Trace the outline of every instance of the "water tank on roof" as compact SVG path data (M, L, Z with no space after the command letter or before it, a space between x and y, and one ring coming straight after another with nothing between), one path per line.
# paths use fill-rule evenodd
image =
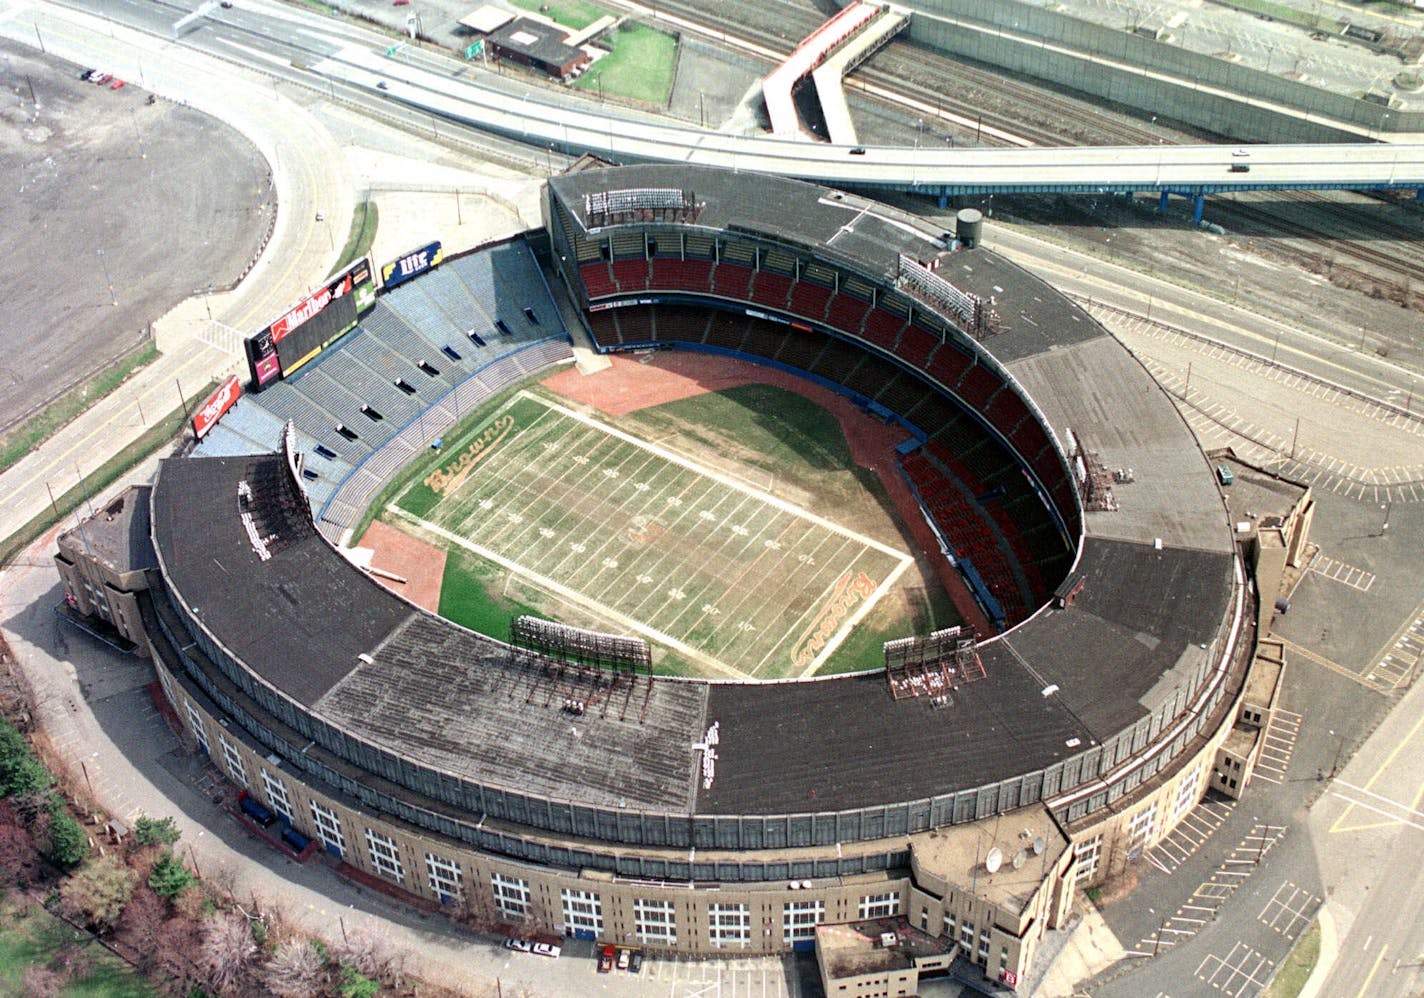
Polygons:
M956 218L956 233L959 240L965 248L974 248L980 243L983 219L982 211L974 208L966 208L958 211Z

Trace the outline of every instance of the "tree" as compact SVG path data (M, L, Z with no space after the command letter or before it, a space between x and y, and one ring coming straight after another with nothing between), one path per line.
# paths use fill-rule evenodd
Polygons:
M195 919L180 914L176 914L160 926L154 940L152 959L152 966L157 975L166 980L166 990L171 994L188 995L202 984L202 969L194 959L194 943L201 931L201 924Z
M88 853L88 838L83 829L68 812L61 799L55 796L51 801L48 813L48 842L47 855L56 865L67 869L78 865Z
M257 950L246 918L237 912L218 913L204 923L201 953L201 959L209 987L218 994L232 993L240 990L239 986L246 978L249 964Z
M189 888L197 884L197 878L184 867L180 859L169 849L165 849L154 862L147 882L157 895L171 902Z
M151 974L155 965L155 952L158 935L167 917L167 904L145 884L140 884L124 908L115 932L116 942L122 945L126 955L138 965L145 974Z
M56 998L64 989L68 983L65 973L42 963L35 963L26 968L20 980L20 992L30 998Z
M270 993L278 998L305 998L322 992L326 976L323 956L307 939L294 938L278 945L262 969L261 976L262 982Z
M9 801L0 801L0 891L9 885L24 889L37 880L40 873L39 855L33 839L23 820Z
M0 798L46 790L53 782L52 777L35 756L21 733L6 721L0 717Z
M394 955L384 937L367 925L360 925L348 933L343 941L335 947L334 955L338 963L350 966L364 976L380 980L387 978L394 959Z
M140 816L135 823L133 831L133 841L140 846L159 845L172 846L180 840L181 833L172 817L154 819L147 816Z
M114 856L104 856L91 861L67 879L60 891L65 912L72 917L82 919L100 933L111 930L118 922L137 885L138 877Z

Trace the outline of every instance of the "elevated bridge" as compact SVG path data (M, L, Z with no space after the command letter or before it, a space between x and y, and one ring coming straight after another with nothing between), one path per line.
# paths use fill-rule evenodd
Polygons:
M1203 197L1220 192L1304 189L1371 190L1424 188L1424 144L1201 145L1197 146L974 148L865 147L713 132L670 123L626 118L581 104L556 102L456 79L352 46L313 66L315 73L382 95L414 109L574 156L587 152L621 163L678 162L804 179L832 186L916 192L946 200L957 195L1036 193L1152 193L1193 197L1200 218Z

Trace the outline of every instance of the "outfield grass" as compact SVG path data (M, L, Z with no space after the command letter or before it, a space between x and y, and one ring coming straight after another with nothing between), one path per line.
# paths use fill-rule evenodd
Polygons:
M509 637L513 620L521 614L538 614L535 608L496 592L500 585L500 577L486 560L458 548L452 548L447 553L438 610L440 616L477 632L505 640Z
M664 107L670 98L676 60L677 41L675 37L648 26L634 23L625 23L601 37L600 42L608 45L610 51L591 66L573 85L577 88Z
M90 937L51 915L38 905L31 905L22 912L13 900L7 900L0 904L0 993L22 995L21 980L27 968L37 964L48 964L63 948L74 947L84 950L93 961L93 970L81 979L74 981L60 993L68 998L143 998L154 993L129 967L111 953L94 943Z
M542 14L559 24L577 31L612 12L586 0L526 0L511 0L513 6L528 11Z
M136 371L158 358L158 351L150 339L126 353L87 382L76 386L47 405L38 413L0 436L0 473L9 468L60 429L114 390Z

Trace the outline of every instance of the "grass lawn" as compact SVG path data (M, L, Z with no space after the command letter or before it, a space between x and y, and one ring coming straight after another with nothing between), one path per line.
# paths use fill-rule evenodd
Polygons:
M122 356L87 382L76 386L43 408L39 413L0 436L0 471L6 470L61 428L115 389L131 375L157 358L159 353L150 339Z
M584 0L512 0L512 6L531 12L541 13L557 23L576 31L585 27L611 12Z
M367 200L357 203L353 211L353 216L349 234L338 263L331 273L335 274L360 257L369 254L377 231L379 221L377 204L373 201Z
M1278 971L1265 992L1265 998L1296 998L1305 986L1318 960L1320 944L1320 928L1318 920L1302 936Z
M663 107L668 101L673 80L677 46L675 37L647 26L633 23L626 23L618 28L602 36L598 41L609 46L610 52L596 62L574 83L574 87Z
M22 994L21 983L26 969L33 965L48 963L63 947L74 946L84 949L93 962L93 969L88 975L71 983L61 994L69 998L88 996L95 998L144 998L154 992L122 961L93 942L90 937L49 914L39 904L22 911L9 898L0 905L0 994Z
M499 585L498 569L478 556L458 548L448 550L443 577L438 612L440 616L477 632L503 640L508 640L512 621L521 614L537 614L537 610L511 598L496 595L492 590Z

